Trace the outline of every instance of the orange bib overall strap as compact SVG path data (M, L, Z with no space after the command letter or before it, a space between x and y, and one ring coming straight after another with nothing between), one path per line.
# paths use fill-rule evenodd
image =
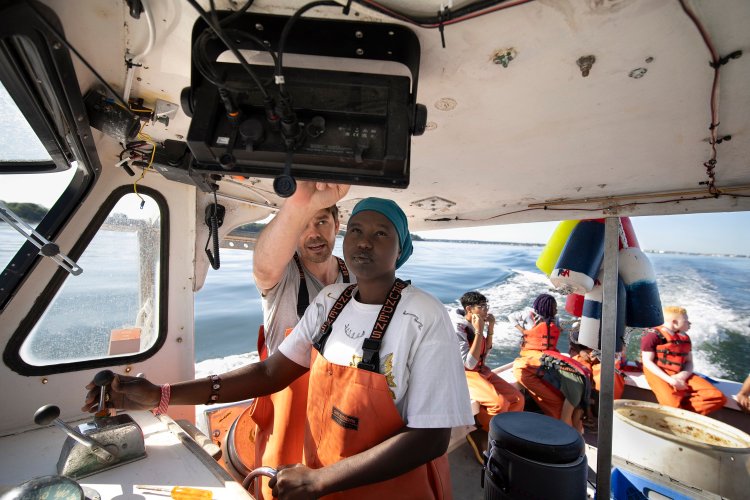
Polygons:
M275 468L281 465L297 464L302 462L305 433L305 414L307 403L309 372L306 372L287 387L276 393L266 396L255 398L251 407L250 414L257 426L255 433L255 467L267 466ZM269 478L262 476L262 490L255 496L259 499L269 500L273 498L271 490L268 486ZM289 335L293 329L289 328L285 332L285 336Z
M334 321L351 297L354 285L345 290L334 305L321 329L323 336L312 350L307 412L308 427L305 436L305 464L312 468L321 468L362 452L395 435L405 424L394 403L384 375L380 374L378 356L372 354L373 343L364 354L362 368L337 365L328 361L317 351L317 346L324 347ZM447 456L443 455L396 478L329 495L326 499L380 500L385 499L450 499L451 493ZM408 284L397 280L379 314L369 340L379 344L396 308L402 289ZM375 370L369 369L374 364Z

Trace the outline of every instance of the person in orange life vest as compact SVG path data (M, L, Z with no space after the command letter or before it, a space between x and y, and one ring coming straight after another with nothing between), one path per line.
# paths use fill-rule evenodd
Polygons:
M588 367L592 373L593 388L595 392L593 395L596 399L601 386L601 364L600 360L601 352L578 343L578 330L572 330L569 336L569 353L573 359ZM619 369L619 363L620 357L616 353L615 368L614 391L614 399L621 399L624 391L625 381L623 376Z
M354 281L343 261L332 254L339 227L337 202L348 192L349 187L344 185L300 181L294 194L286 200L279 212L260 233L254 249L253 264L253 277L262 299L264 322L258 334L258 351L262 360L272 355L297 323L311 301L324 287L333 283ZM276 467L280 465L302 462L308 377L303 375L288 387L272 395L256 398L248 412L256 424L254 453L255 467L266 466ZM269 478L263 477L260 498L271 499L271 490L268 486Z
M546 294L540 294L534 301L531 310L522 318L515 318L525 322L514 325L523 335L520 353L514 362L514 375L518 383L522 385L546 415L561 419L565 398L559 391L552 387L540 377L541 358L544 350L556 351L560 330L557 318L557 303L553 296Z
M705 379L693 373L693 362L690 337L686 334L691 325L686 311L683 307L670 306L664 308L664 325L645 331L641 341L641 352L644 374L659 403L666 406L685 409L706 415L723 407L727 399L722 392Z
M750 412L750 374L749 374L736 396L736 400L741 409L746 412Z
M492 346L495 318L488 312L489 308L486 296L476 291L471 291L466 293L459 299L462 307L454 312L453 320L471 397L481 407L476 419L482 429L489 433L489 422L494 415L509 411L522 411L524 406L524 397L519 391L492 371L484 362ZM479 458L481 454L471 435L466 435ZM484 334L485 324L487 328L486 337Z
M392 499L437 499L452 498L446 452L452 427L473 424L467 386L449 315L438 299L396 278L396 270L413 251L405 214L393 201L367 197L354 206L343 245L346 260L358 278L357 285L335 284L325 288L313 301L294 330L267 360L245 366L223 375L219 380L193 380L159 387L144 379L117 375L108 390L107 407L144 409L171 404L194 404L215 398L220 402L230 402L276 391L310 370L304 464L281 468L271 483L273 494L283 500L291 498ZM96 411L98 388L89 383L84 411Z

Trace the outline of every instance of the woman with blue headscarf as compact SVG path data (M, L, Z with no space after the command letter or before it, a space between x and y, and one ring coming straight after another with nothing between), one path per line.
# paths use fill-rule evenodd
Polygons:
M292 334L278 349L294 363L310 367L310 389L308 399L308 437L305 450L306 467L282 470L275 483L280 493L296 490L298 484L321 477L332 478L322 493L341 491L340 498L451 498L446 452L451 427L473 424L473 418L462 363L452 335L452 324L445 308L436 298L396 278L396 271L411 255L413 248L405 214L393 201L367 197L355 206L348 224L343 246L345 261L358 280L357 285L336 284L325 288L310 307Z
M207 380L186 381L171 386L158 386L139 378L117 376L110 389L110 401L124 408L165 410L168 404L199 404L206 401L231 402L276 392L310 370L303 464L282 468L269 484L277 498L406 499L448 499L452 497L446 453L452 427L474 424L462 363L447 310L437 298L395 277L396 271L412 254L412 245L405 214L393 201L367 197L354 206L342 247L347 265L358 278L358 284L336 284L325 287L309 306L297 326L268 359ZM85 403L95 409L97 391L91 391ZM262 464L273 468L289 464Z

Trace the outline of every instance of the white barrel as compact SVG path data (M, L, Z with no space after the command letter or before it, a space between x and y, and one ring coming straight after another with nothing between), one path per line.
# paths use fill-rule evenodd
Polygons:
M646 254L637 247L622 248L619 252L619 274L624 283L626 292L626 326L648 328L662 325L664 320L661 303L654 270Z
M578 339L578 343L593 349L599 349L601 327L602 307L603 291L601 282L602 278L601 271L592 290L585 294L581 317Z
M750 491L750 435L720 421L685 410L663 406L655 403L621 399L614 402L612 454L633 463L666 475L683 483L731 499L747 498Z

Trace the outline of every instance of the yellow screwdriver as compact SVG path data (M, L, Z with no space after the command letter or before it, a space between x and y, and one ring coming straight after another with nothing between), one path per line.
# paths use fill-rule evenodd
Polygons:
M213 497L213 492L209 490L183 486L167 487L136 485L135 487L142 490L147 490L165 493L169 493L171 498L177 500L211 500Z

